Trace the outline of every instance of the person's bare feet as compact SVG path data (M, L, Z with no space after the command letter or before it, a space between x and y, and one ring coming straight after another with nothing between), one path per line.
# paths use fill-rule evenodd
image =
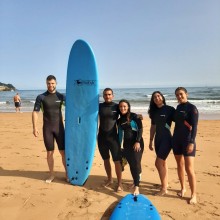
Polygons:
M189 204L192 204L193 205L197 203L197 200L196 195L192 195L191 199L189 200Z
M116 189L116 192L122 192L123 190L123 188L121 184L119 184Z
M184 197L185 193L186 193L186 189L182 189L181 191L176 194L180 197Z
M131 189L133 189L135 187L134 183L128 187Z
M140 194L139 189L139 188L140 187L136 186L135 185L133 195L136 196Z
M160 191L155 194L155 196L163 196L167 194L168 194L168 190L164 189L161 189Z
M105 187L106 187L110 186L113 182L113 180L106 180L104 184L102 185Z
M54 180L55 176L51 175L50 177L46 179L46 183L50 183Z

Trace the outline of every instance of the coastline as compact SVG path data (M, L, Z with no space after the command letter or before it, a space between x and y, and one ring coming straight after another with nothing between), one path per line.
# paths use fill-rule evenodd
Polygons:
M55 148L55 161L56 179L50 184L46 184L44 180L47 176L46 152L44 146L41 129L42 125L42 114L39 115L39 122L38 127L41 132L39 138L35 138L32 134L31 112L25 113L22 114L18 113L0 113L0 146L1 150L0 159L0 174L1 178L0 187L0 219L18 220L39 219L56 219L60 220L69 219L98 219L107 220L118 202L122 197L130 193L129 186L132 182L129 168L127 165L123 174L123 181L124 191L120 193L113 192L116 182L115 172L113 172L114 183L111 187L105 188L102 187L103 182L106 178L103 163L97 148L96 149L95 156L91 173L86 183L83 187L73 186L65 182L63 166L57 148ZM190 191L187 181L187 190L186 197L180 198L176 195L180 188L176 170L176 165L174 157L171 152L168 158L169 176L169 194L163 197L153 196L157 192L160 184L158 173L154 165L155 157L155 152L149 151L148 146L149 136L150 120L145 115L143 121L144 131L145 148L142 161L142 179L140 187L140 192L148 197L156 207L163 219L216 219L220 219L220 197L218 196L220 189L220 179L219 162L220 152L219 148L220 144L220 120L200 119L199 121L197 137L197 151L195 161L195 168L197 180L198 204L190 206L187 202L190 196Z
M220 120L220 114L218 113L212 113L214 114L208 113L200 113L199 116L199 120L211 120L211 121L215 120L213 121L218 120L216 121ZM15 112L14 107L13 110L6 112L1 112L0 110L0 114L14 114ZM135 112L139 114L141 114L145 117L148 118L148 115L146 111L144 112L140 111L142 112L134 111ZM31 111L24 111L21 106L21 113L30 114L33 112ZM65 112L66 111L62 110L64 116L65 116ZM41 112L40 113L41 115Z

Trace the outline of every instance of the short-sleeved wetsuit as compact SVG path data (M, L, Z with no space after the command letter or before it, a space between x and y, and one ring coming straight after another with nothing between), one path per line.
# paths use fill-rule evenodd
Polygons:
M34 111L35 111L39 112L41 108L43 115L43 134L45 146L48 152L49 151L53 151L54 149L54 139L56 140L58 147L59 150L63 150L65 149L64 134L64 128L62 114L61 110L63 105L65 101L65 96L62 94L58 92L54 93L49 93L48 91L44 93L37 96L36 101L34 107Z
M99 104L99 123L98 144L98 148L103 160L109 159L110 157L109 151L110 151L113 159L113 161L120 161L121 157L121 153L120 146L118 139L117 130L117 120L119 116L119 111L118 104L114 103L115 102L108 103L104 102Z
M129 164L131 173L134 181L134 186L139 186L140 180L140 175L142 171L141 166L141 161L144 148L144 142L142 137L143 131L142 121L139 119L135 113L130 113L130 122L127 122L127 115L123 115L119 118L117 122L118 124L118 130L119 140L121 144L123 138L123 146L124 150L123 153ZM139 152L135 151L133 147L136 142L140 143L141 150Z
M173 119L175 111L174 107L168 106L169 105L165 105L160 108L159 107L153 115L153 116L151 120L151 124L154 125L156 125L156 133L154 143L155 141L155 149L157 157L163 160L166 160L171 150L172 146L172 136L170 130L170 129Z
M195 156L196 149L196 145L195 140L197 131L198 117L199 116L197 108L192 104L188 102L181 104L178 105L176 109L174 118L175 122L175 125L173 137L173 149L174 155ZM193 143L194 145L193 153L187 154L187 147L189 143Z

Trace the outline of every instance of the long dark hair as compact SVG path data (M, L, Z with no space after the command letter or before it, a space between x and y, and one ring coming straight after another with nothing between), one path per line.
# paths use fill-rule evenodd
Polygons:
M125 103L128 105L128 111L126 115L128 124L130 121L130 116L131 112L130 109L131 109L129 101L125 99L123 99L119 101L119 106L120 104L120 103L124 102ZM120 111L120 116L122 116L121 112Z
M187 89L184 87L177 87L175 91L175 95L179 90L183 90L186 94L187 93Z
M152 94L149 107L148 112L150 118L152 118L155 112L158 108L154 101L154 96L156 93L160 94L163 100L163 104L166 105L166 103L164 95L159 91L154 91Z

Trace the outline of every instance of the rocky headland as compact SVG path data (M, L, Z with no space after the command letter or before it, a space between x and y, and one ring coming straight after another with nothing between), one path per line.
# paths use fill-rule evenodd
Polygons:
M16 89L12 84L8 84L2 83L0 81L0 91L15 91Z

